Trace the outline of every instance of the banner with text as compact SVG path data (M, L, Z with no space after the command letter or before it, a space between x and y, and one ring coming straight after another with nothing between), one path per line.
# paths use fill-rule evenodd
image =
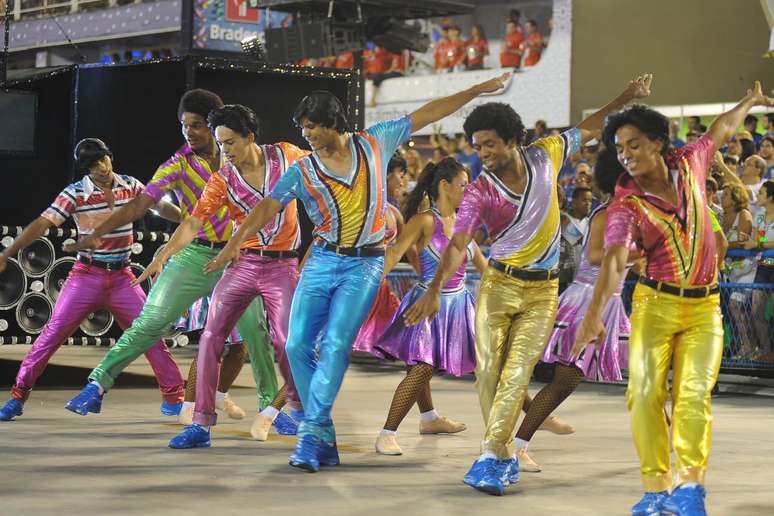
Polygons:
M241 52L240 42L246 38L261 35L266 28L288 27L293 20L290 14L259 8L257 0L193 0L193 49Z

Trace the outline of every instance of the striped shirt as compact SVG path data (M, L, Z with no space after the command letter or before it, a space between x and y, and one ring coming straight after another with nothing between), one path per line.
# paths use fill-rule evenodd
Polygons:
M409 139L411 132L411 119L407 116L399 119L381 122L349 137L349 148L351 155L352 167L346 176L335 174L327 168L316 153L312 153L293 164L269 195L285 206L294 199L301 200L310 218L315 225L315 235L331 243L344 247L358 247L383 244L386 225L386 177L388 162L398 146Z
M173 192L177 198L183 220L191 215L212 173L210 166L206 160L200 157L191 149L189 145L185 144L168 160L160 166L143 192L156 202L160 201L165 193ZM227 207L224 205L208 217L197 237L206 240L214 242L220 242L228 239L232 233L232 226Z
M129 202L142 192L143 184L134 177L124 175L114 174L112 191L114 200L113 208L109 208L104 191L96 186L87 175L81 180L69 185L57 196L52 204L41 215L58 227L72 215L81 236L89 235L115 211ZM133 227L131 222L115 229L102 237L100 246L96 249L79 251L78 256L108 262L128 261L131 253L131 246L133 242Z
M193 212L193 216L205 221L226 205L237 228L251 211L279 181L294 161L309 153L291 144L282 142L280 143L260 146L265 162L263 188L257 189L249 184L233 164L226 162L217 173L213 174L207 184L202 195ZM282 251L296 249L300 242L300 235L296 202L291 202L260 230L245 241L241 248L247 248Z

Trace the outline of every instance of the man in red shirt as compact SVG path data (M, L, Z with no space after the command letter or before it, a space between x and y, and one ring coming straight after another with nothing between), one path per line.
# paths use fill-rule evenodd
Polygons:
M502 68L514 68L516 69L521 67L522 49L522 44L524 41L524 35L517 21L509 20L506 26L506 33L503 42L503 49L500 55L500 60Z
M465 55L465 44L460 38L460 30L458 26L455 25L448 27L448 40L441 40L436 51L436 72L441 73L454 71L455 67L461 65Z
M542 51L545 46L543 37L537 30L537 23L533 20L529 20L526 25L527 39L522 45L524 49L524 66L534 66L540 59Z

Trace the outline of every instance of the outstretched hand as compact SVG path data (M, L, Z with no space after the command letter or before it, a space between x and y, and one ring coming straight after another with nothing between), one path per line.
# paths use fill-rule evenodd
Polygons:
M157 255L143 272L131 282L131 286L135 286L140 284L148 278L154 278L159 275L168 259L163 252L162 252Z
M413 326L418 324L427 318L433 318L438 312L440 308L440 294L429 290L423 295L411 306L407 309L404 315L404 321L407 326Z
M753 101L753 106L759 106L774 107L774 98L764 95L762 91L762 87L760 81L755 81L753 88L747 90L747 98Z
M70 253L82 250L89 249L95 249L99 247L102 243L102 239L95 235L91 235L82 237L76 242L67 243L62 246L63 250Z
M205 265L204 270L206 274L219 270L232 263L236 263L238 261L240 254L239 246L231 244L234 241L229 241L229 243L221 250L217 256Z
M496 92L504 87L506 82L511 76L511 72L506 72L499 76L493 78L477 85L475 87L478 91L479 94Z
M632 99L647 98L651 93L651 86L653 78L653 74L644 74L629 82L626 92L629 94Z
M583 319L581 324L576 331L575 342L571 352L572 356L576 356L580 353L582 349L596 339L597 343L604 342L606 335L606 331L601 319L599 316L587 313Z

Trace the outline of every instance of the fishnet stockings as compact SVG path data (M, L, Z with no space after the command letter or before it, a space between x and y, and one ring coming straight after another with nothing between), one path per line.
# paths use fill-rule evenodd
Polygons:
M556 363L553 380L537 394L526 411L526 415L517 432L516 437L529 442L540 426L551 414L576 388L583 378L583 372L575 366L567 366Z
M221 362L219 381L217 391L227 393L239 374L244 364L248 354L247 347L241 343L230 344L227 354L223 358ZM195 357L190 366L186 384L184 400L190 402L195 401L196 384L197 374L197 360Z
M411 408L418 400L419 395L425 390L427 390L427 397L422 401L426 404L429 398L431 407L432 403L429 393L429 383L433 375L433 367L427 364L417 364L409 367L406 377L400 383L396 389L384 428L387 430L396 431L398 427Z

